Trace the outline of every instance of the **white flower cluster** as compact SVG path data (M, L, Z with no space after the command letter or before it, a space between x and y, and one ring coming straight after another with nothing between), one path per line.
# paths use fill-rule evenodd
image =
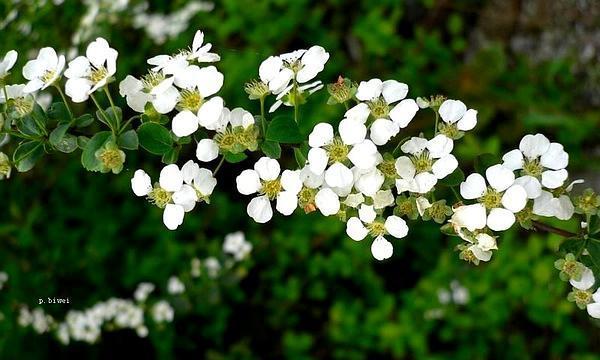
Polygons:
M525 135L519 144L519 149L513 150L503 156L503 163L488 167L485 171L485 177L477 173L469 175L460 186L460 194L466 200L472 200L476 203L457 207L450 221L461 238L469 243L460 255L468 261L489 261L493 250L497 249L496 238L492 233L508 230L521 216L529 218L533 215L558 218L564 221L572 217L575 209L568 195L575 184L583 181L578 179L567 185L568 174L566 168L569 158L562 145L550 142L543 134Z

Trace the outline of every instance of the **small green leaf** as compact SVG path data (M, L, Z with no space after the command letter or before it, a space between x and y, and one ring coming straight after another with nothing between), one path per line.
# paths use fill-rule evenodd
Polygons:
M24 118L16 119L15 123L18 130L22 133L26 135L33 136L41 136L43 133L31 114L23 117Z
M440 180L440 183L446 186L451 187L460 185L465 179L465 176L463 172L460 168L457 168L454 172L444 178Z
M37 161L41 158L44 152L43 143L39 141L26 141L28 142L23 142L18 146L13 154L13 161L17 170L20 172L25 172L31 170L34 166Z
M236 153L236 154L228 152L229 153L225 153L224 156L225 160L229 163L238 163L246 159L247 157L248 156L244 153Z
M586 248L589 254L588 256L583 256L581 260L582 262L591 268L594 274L600 273L600 241L593 239L589 239L587 243Z
M56 102L52 104L51 105L47 111L48 118L55 120L56 120L60 123L66 122L70 122L70 116L68 110L66 106L63 102Z
M564 254L571 253L576 254L580 253L582 248L585 244L585 240L578 238L570 238L566 239L561 243L559 247L559 251L566 253Z
M139 141L138 136L135 130L131 129L121 134L118 139L117 143L120 148L130 150L137 150L139 146Z
M299 148L294 148L294 155L297 163L300 168L302 168L305 166L307 159L305 152L304 152Z
M444 234L450 236L458 236L458 235L454 229L454 227L449 223L446 224L440 227L440 231Z
M122 118L122 111L119 107L115 107L115 111L114 113L112 107L108 107L110 108L105 109L103 114L100 110L96 111L96 117L102 122L115 131L119 131Z
M57 127L50 133L49 140L50 144L54 146L60 142L63 138L67 132L69 128L69 124L62 124Z
M99 161L95 155L96 151L100 149L109 139L112 135L110 131L103 131L97 133L86 143L82 153L81 160L83 167L89 171L99 171L101 165Z
M90 125L94 122L94 117L90 114L85 114L76 118L73 125L78 128L84 128Z
M139 138L139 142L142 148L155 155L163 155L169 152L173 147L173 140L170 131L162 125L156 123L148 122L149 123L144 123L138 127L137 132Z
M297 124L292 117L282 115L276 117L271 121L267 130L266 139L270 141L281 143L291 143L289 144L299 143L303 141L303 137L300 132L299 128Z
M81 149L83 150L89 141L91 139L85 136L78 136L77 139L77 146Z
M476 171L481 174L484 174L487 168L489 168L489 167L500 163L500 159L495 155L487 153L485 154L480 155L475 159L475 163L474 166Z
M260 145L261 149L265 155L269 157L274 159L278 159L281 155L281 147L278 142L269 141L265 141Z
M68 134L64 135L60 142L59 142L55 145L54 145L57 150L64 153L70 153L76 150L78 146L78 141L77 137L71 134Z
M180 149L179 147L175 147L162 156L162 162L166 164L172 164L177 162L179 155Z

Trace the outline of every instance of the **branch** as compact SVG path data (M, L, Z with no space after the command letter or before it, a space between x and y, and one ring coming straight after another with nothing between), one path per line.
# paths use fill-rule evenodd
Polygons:
M535 229L539 231L543 231L556 234L562 236L566 238L573 237L577 236L579 234L574 233L558 228L549 225L536 221L532 221L532 223Z

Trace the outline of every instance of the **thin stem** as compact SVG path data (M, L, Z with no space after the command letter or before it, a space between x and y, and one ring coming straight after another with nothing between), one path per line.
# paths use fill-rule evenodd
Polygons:
M406 137L402 139L401 139L397 145L392 152L393 155L395 155L403 143L410 139L410 137Z
M344 104L346 110L349 110L349 106L347 101L346 101L342 104Z
M291 91L293 92L294 98L294 119L297 124L298 122L299 113L298 98L298 84L294 75L293 87Z
M223 156L215 169L213 173L213 176L215 176L222 166L224 162L225 158L224 156Z
M113 133L114 136L115 132L115 128L114 130L110 124L110 121L107 115L103 109L101 107L97 100L93 94L90 94L90 96L94 102L96 106L97 107L104 118L109 127Z
M263 133L263 137L266 138L266 130L267 132L266 125L266 121L264 105L265 105L265 98L261 96L260 101L261 120L261 124Z
M121 128L118 133L120 134L124 131L125 131L127 127L132 121L141 117L140 115L135 115L126 121Z
M2 90L4 95L5 102L4 103L3 112L6 120L8 123L8 96L6 88L6 86L3 82L2 86Z
M66 97L62 90L60 86L55 83L53 85L58 91L62 99L64 104L67 109L71 120L73 120L73 113L66 99Z
M298 122L299 112L299 108L297 104L294 104L294 119L297 124Z
M5 131L0 131L0 135L3 134L5 134L17 137L24 139L31 140L38 140L38 138L10 130L3 130Z
M437 110L434 110L435 116L435 121L434 132L434 136L437 135L438 131L438 125L439 119L439 115Z
M457 191L454 186L451 186L450 188L452 191L458 202L462 201L461 200L461 199Z
M535 229L541 231L552 233L568 238L577 236L578 234L570 232L569 231L554 227L534 220L532 223Z
M116 109L112 97L108 88L108 85L105 85L103 89L106 94L112 109L115 120L118 127L119 128L120 128L119 119L118 120Z

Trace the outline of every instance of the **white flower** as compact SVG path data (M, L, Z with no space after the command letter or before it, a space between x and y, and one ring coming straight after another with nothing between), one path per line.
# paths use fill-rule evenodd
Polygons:
M489 167L486 171L486 177L490 186L486 186L486 179L479 174L475 173L468 176L460 185L460 192L463 198L468 200L477 199L479 203L489 210L486 221L485 212L478 212L472 215L479 217L476 219L471 219L468 221L480 223L485 221L488 227L495 231L502 231L506 230L512 226L516 219L514 214L520 211L526 206L527 200L527 194L525 190L521 185L515 184L514 173L509 169L500 164Z
M225 235L225 240L223 244L223 251L233 256L235 260L239 261L245 258L251 252L252 248L252 244L246 240L244 233L240 231L233 233Z
M393 247L391 243L385 239L384 235L388 234L398 238L404 238L408 233L408 227L403 219L397 216L389 216L384 220L378 217L373 206L362 204L359 209L359 217L352 217L347 221L346 228L346 232L354 241L362 241L370 232L375 238L371 247L372 255L378 260L383 260L391 257L393 251Z
M460 235L460 229L465 228L473 233L476 230L483 229L486 225L486 210L484 204L472 204L470 205L464 205L454 209L454 213L451 218L450 222L454 227L457 231Z
M134 293L134 297L136 301L140 302L144 302L148 298L149 294L153 292L155 288L154 284L146 282L143 282L139 284Z
M224 107L217 122L215 122L213 128L219 133L214 137L232 136L232 129L239 127L247 129L252 125L254 125L255 121L253 115L242 108L236 108L230 111L228 108ZM218 142L213 139L201 139L197 145L196 156L201 162L208 162L217 158L220 150Z
M18 55L18 53L14 50L9 50L5 55L0 62L0 79L4 79L9 73L9 72L12 68L16 62Z
M574 215L574 207L569 196L564 194L556 197L551 193L545 190L541 191L540 195L534 199L533 210L534 214L547 217L555 217L561 220L568 220Z
M14 99L23 98L27 96L28 95L24 92L25 86L24 84L16 84L14 85L7 85L5 86L6 94L8 97L8 99ZM6 103L4 91L0 91L0 104Z
M174 295L183 293L185 290L185 286L178 277L172 276L171 276L168 281L167 288L168 293Z
M134 177L131 180L131 184L133 192L137 196L145 196L149 194L152 189L152 185L150 176L143 170L139 169L134 173Z
M39 90L43 90L54 83L61 75L65 65L65 59L64 55L58 56L54 49L50 47L46 47L41 49L36 59L28 61L23 68L23 76L29 81L26 85L24 91L26 93L31 93Z
M71 98L73 102L82 102L88 99L89 95L108 83L108 80L116 73L116 61L118 53L115 49L111 48L106 40L102 38L98 38L89 44L86 51L86 56L79 56L70 62L65 74L68 79L65 85L66 94Z
M257 193L260 194L251 200L247 207L247 212L249 216L259 223L266 223L272 218L273 212L270 201L276 199L276 209L282 214L287 216L292 214L298 205L298 194L302 188L302 181L300 177L300 171L285 170L280 174L280 166L277 160L266 157L262 157L255 164L253 170L244 170L236 179L237 188L240 193L246 195Z
M151 310L152 317L154 321L158 323L165 322L171 322L174 317L174 310L166 300L161 300L154 304Z
M435 138L428 140L417 137L413 137L401 146L401 150L410 156L400 156L395 163L396 170L400 178L396 180L396 186L399 193L406 191L423 194L431 191L439 179L443 179L450 174L458 167L458 163L454 155L450 154L453 148L453 140L442 134L438 134Z
M492 250L497 250L496 238L485 233L479 233L474 237L474 244L468 247L468 248L478 260L488 262L491 258L492 254ZM470 238L461 236L464 239L470 242L473 242Z
M582 272L580 280L570 279L570 284L574 287L580 290L587 290L591 288L594 284L595 282L595 278L593 273L592 270L587 267L584 266L584 270Z
M477 111L473 109L467 109L466 105L460 100L447 99L442 103L438 111L443 122L450 126L454 126L458 131L466 131L471 130L477 125Z
M158 113L163 114L168 113L174 109L177 103L179 96L179 91L173 85L174 77L165 77L163 74L150 72L140 80L130 75L120 82L119 87L120 95L126 98L128 106L133 110L140 113L144 113L146 104L150 102Z
M201 30L197 30L194 37L192 47L187 59L194 60L201 62L216 62L220 60L220 56L218 54L209 52L212 48L212 44L210 43L203 44L204 40L204 34Z
M540 184L549 189L555 189L563 185L568 177L568 173L566 167L569 161L569 157L561 144L555 142L551 143L544 135L540 134L533 135L529 134L524 136L519 144L519 148L506 153L502 158L504 166L512 170L521 170L523 177L527 176L526 180L518 180L529 185L525 187L528 192L528 197L534 199L540 195L541 189Z

